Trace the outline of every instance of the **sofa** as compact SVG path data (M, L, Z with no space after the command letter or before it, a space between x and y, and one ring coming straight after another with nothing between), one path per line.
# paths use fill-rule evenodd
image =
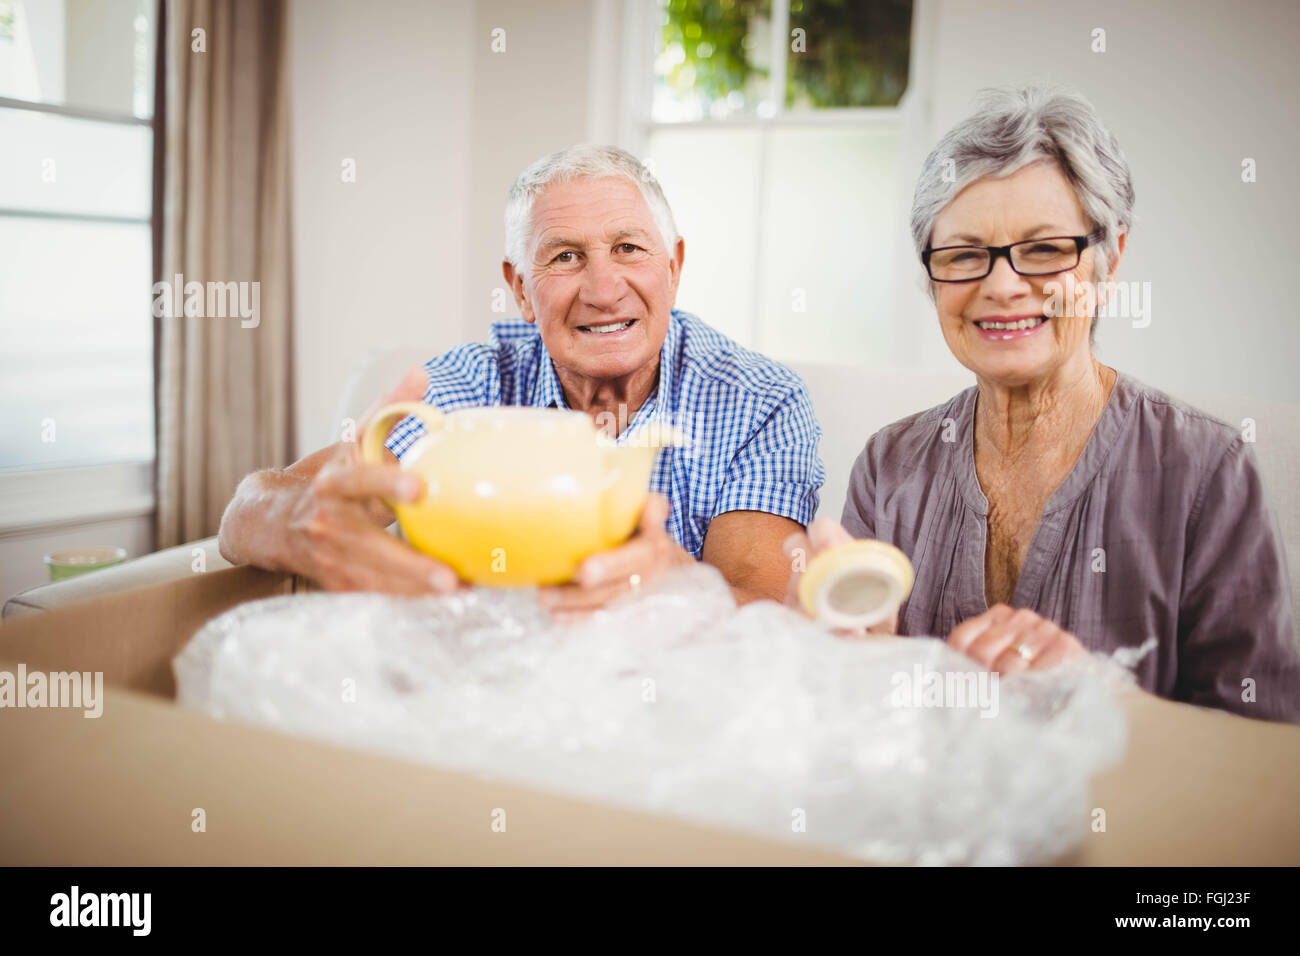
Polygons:
M795 363L789 365L806 380L823 432L821 451L828 475L818 514L838 520L844 502L850 468L868 436L890 422L938 403L974 383L971 374L953 362L950 370L874 369ZM1246 417L1255 420L1255 450L1281 527L1289 559L1293 606L1300 608L1300 501L1290 493L1300 482L1300 406L1212 395L1188 395L1181 398L1238 426ZM7 599L3 611L4 618L30 614L128 589L162 583L194 573L201 550L204 571L228 567L212 537L147 555L85 576L30 589ZM423 349L375 349L360 356L340 395L331 418L321 421L318 434L304 436L307 447L321 447L334 439L346 418L357 422L407 371L430 357Z

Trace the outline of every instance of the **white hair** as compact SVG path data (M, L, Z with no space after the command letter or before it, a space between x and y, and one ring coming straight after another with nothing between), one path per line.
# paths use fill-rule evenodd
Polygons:
M554 152L535 161L520 174L509 191L505 211L505 258L518 269L524 261L532 225L532 210L536 197L552 183L583 179L623 178L635 184L646 201L670 254L678 237L673 215L661 187L649 169L634 155L617 147L587 144L579 144Z
M911 232L918 257L930 243L936 217L960 191L979 179L1008 176L1033 163L1046 160L1057 164L1071 184L1093 231L1102 233L1096 248L1094 280L1104 282L1108 277L1110 257L1118 254L1118 235L1132 227L1135 196L1130 169L1114 136L1107 130L1088 101L1072 91L1030 85L981 91L974 113L950 130L927 157L916 186L911 215Z

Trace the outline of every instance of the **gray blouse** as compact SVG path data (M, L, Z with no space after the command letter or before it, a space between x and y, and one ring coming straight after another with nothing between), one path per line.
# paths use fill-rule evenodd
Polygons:
M1276 519L1267 502L1253 451L1234 428L1120 373L1102 415L1073 469L1045 505L1016 584L1012 606L1031 609L1075 635L1087 649L1106 653L1156 637L1158 646L1137 665L1136 675L1142 687L1160 696L1266 719L1300 722L1300 651L1296 642L1285 553ZM939 406L896 422L874 434L853 466L842 524L852 535L888 541L907 553L916 570L914 589L899 613L899 634L946 637L959 622L987 611L985 573L988 504L975 474L973 436L977 390L974 386Z

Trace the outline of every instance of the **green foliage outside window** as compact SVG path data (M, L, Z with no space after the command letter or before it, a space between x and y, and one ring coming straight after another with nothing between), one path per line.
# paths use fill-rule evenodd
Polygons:
M7 39L12 40L15 36L15 11L12 3L8 2L0 2L0 39Z
M751 22L770 19L770 0L669 0L663 30L663 42L666 49L680 48L682 60L670 66L666 79L669 86L682 93L694 92L708 102L726 100L730 94L755 89L755 81L766 81L768 74L766 63L767 50L758 49L751 32Z
M790 0L785 106L792 109L895 106L906 88L910 51L912 0ZM742 95L747 102L755 99L768 80L770 51L767 39L771 15L771 0L666 0L662 35L663 49L673 52L662 80L676 94L697 96L706 104Z
M896 105L906 88L910 56L912 0L791 0L790 28L806 30L807 53L791 53L788 61L786 107L875 107Z

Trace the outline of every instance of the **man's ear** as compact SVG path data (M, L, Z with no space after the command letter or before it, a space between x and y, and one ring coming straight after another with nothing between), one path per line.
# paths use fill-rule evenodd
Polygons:
M533 312L524 287L524 278L522 270L518 270L507 258L502 263L502 271L504 279L510 287L514 298L524 320L530 323L535 322L535 316Z
M669 262L670 272L670 295L671 303L674 307L684 261L685 246L683 237L678 237L674 245L673 252Z

